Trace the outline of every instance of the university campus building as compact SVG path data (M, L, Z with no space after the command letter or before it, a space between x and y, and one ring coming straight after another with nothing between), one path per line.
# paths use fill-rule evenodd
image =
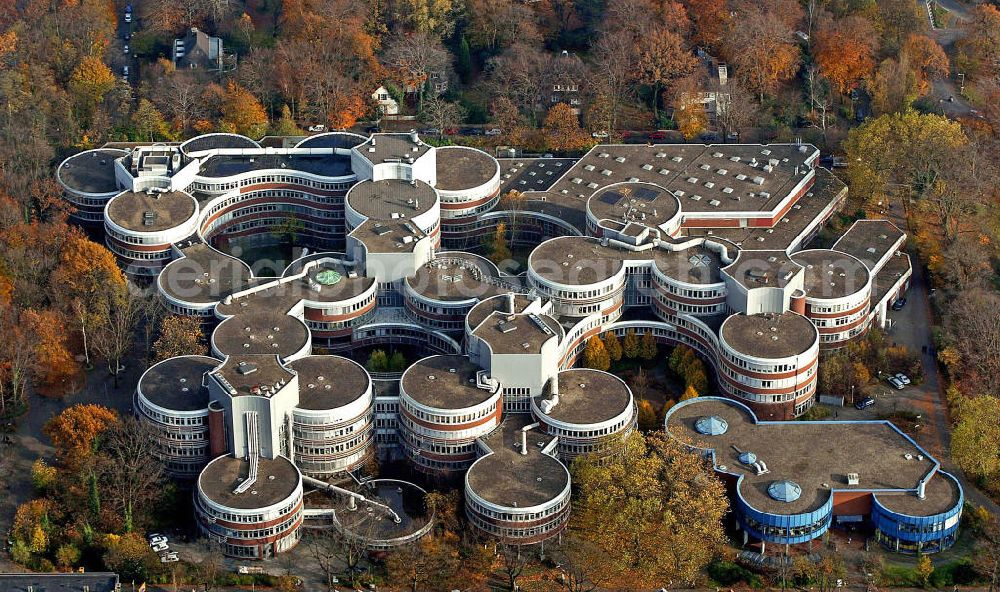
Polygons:
M779 422L759 420L752 410L738 401L713 396L682 401L669 410L664 424L668 433L709 458L728 490L735 526L742 534L743 542L758 541L762 552L767 544L783 546L808 543L823 536L832 525L865 523L874 530L875 539L888 549L908 553L931 553L949 548L955 541L963 504L963 492L955 476L941 470L940 463L888 421L813 421Z
M230 556L267 557L296 545L304 525L337 526L382 549L414 540L428 531L433 517L419 511L424 491L413 484L365 476L372 458L400 460L422 473L463 483L467 517L482 534L525 544L542 543L563 531L570 515L570 461L583 454L607 454L615 442L636 428L636 403L627 385L612 374L573 367L591 335L649 333L662 345L689 345L714 369L720 392L742 413L765 422L794 419L814 404L820 354L860 338L874 325L885 325L887 305L907 288L911 261L901 250L906 235L885 220L860 220L829 249L806 248L828 218L843 205L848 190L832 173L816 166L820 153L811 145L598 145L580 159L496 159L474 148L429 146L415 133L357 134L335 132L261 143L232 134L209 134L184 142L87 151L64 160L56 174L81 223L102 224L107 244L131 278L153 284L169 312L200 318L210 335L211 355L173 357L146 370L136 390L136 412L155 429L161 457L171 475L194 482L198 523ZM290 233L304 251L283 269L265 274L237 258L234 246L264 244ZM425 356L402 372L370 372L348 357L361 348L404 344ZM525 267L499 266L473 252L502 222L515 249L529 252ZM874 438L871 456L890 445ZM500 200L513 189L523 194L518 200ZM755 540L767 540L761 530L746 529Z

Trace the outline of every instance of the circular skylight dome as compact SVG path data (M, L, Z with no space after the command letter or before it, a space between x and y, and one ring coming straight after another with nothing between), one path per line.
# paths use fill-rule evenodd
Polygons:
M757 461L757 457L754 453L749 451L739 453L739 461L746 465L751 465Z
M316 274L315 278L316 282L322 285L334 285L340 281L342 277L340 273L334 270L326 269Z
M801 488L797 483L787 480L779 480L771 483L768 487L768 494L775 500L788 503L799 499L801 492Z
M698 433L705 435L710 435L715 436L724 434L728 429L728 423L721 417L713 415L699 418L695 423L695 428Z

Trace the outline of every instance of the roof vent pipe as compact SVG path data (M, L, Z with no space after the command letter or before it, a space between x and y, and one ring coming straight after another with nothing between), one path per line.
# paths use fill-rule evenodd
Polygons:
M412 142L416 144L417 143L419 143L419 138L417 133L415 129L411 129L409 133L410 133L410 137Z
M921 480L918 485L917 492L917 497L920 499L925 499L926 496L925 492L926 488L926 480Z
M520 441L521 455L528 455L527 438L527 432L530 430L540 426L541 424L537 422L524 426L521 430Z
M506 296L507 302L507 311L505 311L509 314L516 314L515 305L515 294L512 292L508 292Z

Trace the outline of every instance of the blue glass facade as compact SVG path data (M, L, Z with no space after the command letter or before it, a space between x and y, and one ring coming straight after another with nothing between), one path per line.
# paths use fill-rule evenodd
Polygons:
M958 481L950 474L939 470L935 478L948 479L953 482L959 493L959 498L955 506L942 513L925 516L913 516L892 511L886 508L879 500L878 494L873 494L871 519L876 529L876 537L885 546L894 551L931 553L949 548L954 543L961 517L964 500L964 494Z
M734 500L734 512L740 525L750 536L766 542L782 544L794 544L803 543L821 536L829 528L832 518L832 494L821 507L811 512L783 515L759 511L748 504L739 492L741 476L736 487L736 500Z

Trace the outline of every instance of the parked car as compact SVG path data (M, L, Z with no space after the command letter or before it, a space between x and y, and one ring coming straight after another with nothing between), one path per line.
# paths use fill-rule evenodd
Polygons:
M150 546L160 544L164 544L164 545L168 544L168 540L166 536L159 535L149 537L149 542Z
M605 139L609 137L609 135L607 131L596 131L592 133L592 137L596 139Z
M321 124L316 124L318 125L312 125L307 128L309 132L324 132L326 128L325 129L325 125Z
M454 135L458 134L459 130L458 128L454 127L449 127L444 129L444 134L447 135Z
M365 128L365 133L369 133L370 134L375 133L379 133L383 130L377 125L372 125Z
M501 135L502 131L501 129L497 128L490 128L485 131L485 135L490 136L494 136Z
M666 130L658 130L648 134L648 137L653 140L664 140L668 139L669 135Z
M421 131L422 134L427 135L439 135L441 134L441 130L437 128L426 128Z
M894 376L890 376L887 380L889 384L898 390L902 390L905 386L899 379Z
M128 44L126 42L123 47L123 54L128 54L130 49Z
M907 301L906 297L900 297L894 301L891 307L893 311L899 311L903 309Z
M859 410L863 410L875 404L875 399L871 397L865 397L865 398L855 403L855 408Z
M123 78L127 81L129 77L129 67L130 66L127 65L123 66L122 74Z
M549 159L554 158L554 155L551 153L546 153L542 155L542 158Z
M124 16L125 23L131 23L132 21L132 13L130 12L126 12Z
M911 380L905 374L901 373L897 373L895 376L896 379L900 381L903 385L909 385L911 384Z
M161 556L160 559L161 563L168 563L180 561L176 552L170 552L172 553L167 553Z
M169 551L169 547L167 543L163 542L164 543L156 543L150 545L152 550L157 553L161 553Z
M159 537L165 538L167 537L163 534L158 532L154 532L146 535L147 541L153 542L152 541L152 540Z

